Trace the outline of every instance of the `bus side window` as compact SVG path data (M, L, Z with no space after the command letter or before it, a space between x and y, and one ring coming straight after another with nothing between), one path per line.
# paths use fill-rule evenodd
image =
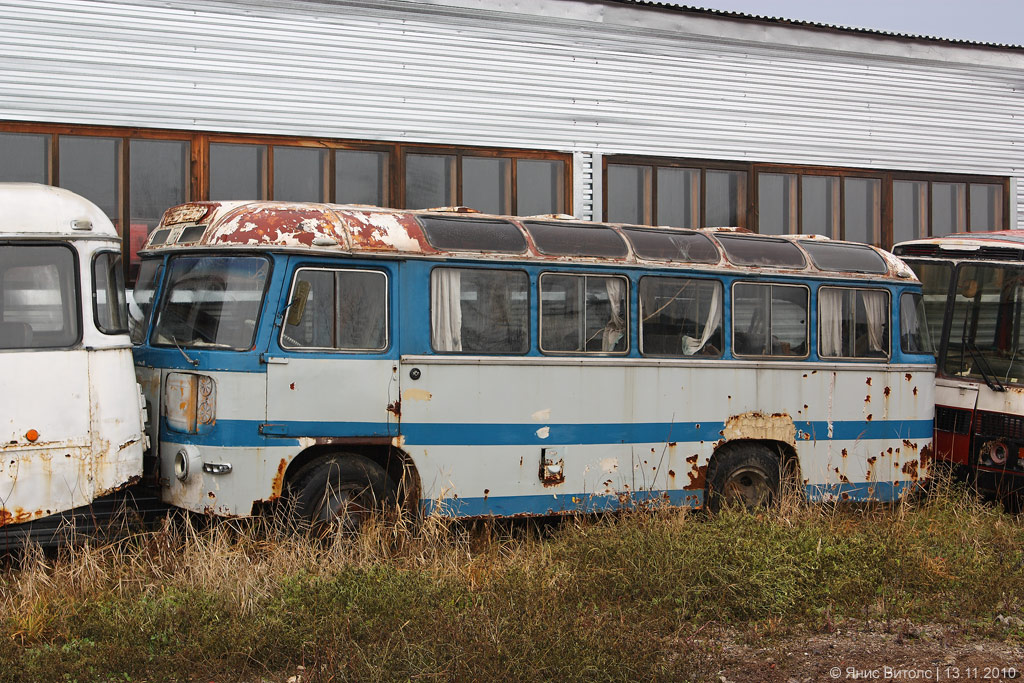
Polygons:
M915 292L904 292L900 298L900 327L901 347L903 352L917 354L934 354L935 346L930 335L923 294Z
M824 358L855 358L886 359L889 355L889 293L884 289L862 289L822 286L818 292L819 346L819 355Z
M644 355L670 356L720 356L722 345L722 285L719 281L681 278L645 276L640 279L639 291L641 326L641 347Z
M524 271L505 269L435 267L431 273L431 340L433 349L438 352L477 354L526 354L529 349L529 278Z
M807 319L809 291L805 286L751 283L736 283L733 290L733 351L737 355L802 357L807 355Z
M380 271L315 268L299 268L295 274L289 302L301 314L287 315L281 338L281 347L312 350L363 351L372 352L387 349L387 276ZM304 302L294 300L303 292L307 293Z
M625 353L628 348L627 319L628 281L620 276L601 276L554 273L543 273L540 280L541 311L540 316L541 350L548 352L583 353Z

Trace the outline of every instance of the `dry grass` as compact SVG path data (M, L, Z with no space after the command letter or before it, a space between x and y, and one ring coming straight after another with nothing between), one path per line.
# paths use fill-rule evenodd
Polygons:
M964 490L946 486L928 498L891 507L842 508L805 505L792 498L762 516L728 512L713 518L677 510L637 510L598 517L574 517L555 524L496 522L460 524L433 517L415 525L404 519L371 522L358 536L333 535L321 540L295 534L271 520L200 525L181 520L110 544L81 540L52 557L31 549L0 577L0 680L261 680L285 680L303 666L303 681L514 678L702 680L713 677L717 655L714 634L724 626L769 636L796 628L819 629L839 618L954 622L966 628L991 622L997 614L1024 615L1024 526L1020 519L978 504Z

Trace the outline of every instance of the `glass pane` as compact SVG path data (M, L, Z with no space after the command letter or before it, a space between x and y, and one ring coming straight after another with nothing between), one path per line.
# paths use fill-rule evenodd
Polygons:
M722 347L721 329L722 321L722 284L715 281L660 277L642 277L639 285L642 352L646 355L679 356L720 356Z
M692 228L700 227L700 204L701 190L699 169L661 167L657 169L657 212L656 221L658 225Z
M516 214L525 216L564 213L566 209L564 194L564 185L565 163L560 161L518 159L516 163L517 188L516 195Z
M880 179L860 178L844 178L844 198L845 240L873 244L878 244L881 238L880 231L880 197L881 183Z
M940 345L943 321L946 311L946 305L953 276L953 268L951 263L908 259L907 262L921 281L924 297L925 317L927 318L929 335L934 343L934 348L938 349Z
M788 240L777 238L742 235L716 234L716 238L723 247L730 260L739 265L760 266L768 266L802 268L806 266L806 260L803 254L797 246Z
M139 265L137 253L144 245L147 237L156 226L167 208L183 203L189 199L189 181L190 141L151 140L129 140L130 175L129 220L130 231L129 236L129 282L134 283L137 277Z
M463 157L463 187L462 204L483 213L496 214L510 214L511 198L511 159L501 158Z
M855 272L885 274L888 270L887 263L879 253L870 247L838 242L832 242L805 240L800 243L810 255L815 266L822 270L841 272Z
M808 291L802 287L745 283L737 283L733 290L733 351L735 355L782 356L806 356L807 312Z
M284 201L319 202L325 201L326 170L327 151L322 149L297 147L275 146L273 159L274 173L273 199Z
M607 168L607 214L605 218L609 222L640 224L651 224L651 167L609 164Z
M462 250L479 251L490 251L508 253L523 253L527 246L526 240L519 228L507 221L466 218L456 218L421 215L418 220L429 243L435 248L456 251Z
M379 351L387 347L387 278L382 272L372 271L315 269L305 268L297 271L290 300L290 305L281 339L281 347L313 349Z
M456 205L455 182L455 156L408 154L406 158L406 208L417 209L446 207Z
M705 234L664 229L623 228L623 232L632 245L637 256L648 259L690 262L715 263L719 261L719 253L710 239Z
M626 329L628 284L624 278L616 277L542 274L541 279L541 348L546 351L612 353L625 352L628 338Z
M261 257L221 256L182 257L172 258L154 329L153 344L172 346L248 350L252 345L260 312L263 294L270 268L269 260Z
M839 177L806 175L801 177L801 234L817 234L834 238L839 238L839 225L840 187Z
M935 347L930 335L926 312L922 295L910 292L901 294L900 301L900 328L901 347L904 352L918 354L933 354Z
M62 246L16 246L0 246L0 349L65 347L73 345L79 338L79 302L74 253L72 249Z
M541 253L552 255L610 257L624 258L628 252L623 239L609 227L593 224L545 222L528 221L523 224L532 237L537 248Z
M128 306L130 334L133 343L140 344L145 340L152 310L153 298L162 273L162 259L149 259L141 263L138 278L130 295L130 301Z
M993 264L968 265L964 263L957 271L951 326L943 363L946 375L975 378L998 390L999 385L1024 383L1024 363L1021 358L1024 342L1024 267Z
M791 234L797 232L797 176L793 174L758 173L758 232L762 234Z
M932 236L939 236L965 231L965 219L966 213L965 198L966 186L961 183L937 183L932 183Z
M0 133L0 182L31 182L49 184L50 135L10 133Z
M121 254L117 252L101 252L94 257L93 270L93 293L95 322L98 329L105 334L127 333L128 329L124 282Z
M120 191L120 160L121 140L116 138L59 136L59 182L60 186L82 195L96 204L114 223L120 233L119 217Z
M259 200L266 199L266 147L262 145L253 145L210 143L210 199L214 201L247 200Z
M432 346L436 351L487 354L521 354L529 351L529 278L525 272L512 270L436 268L431 273L431 316Z
M364 204L384 207L389 206L388 176L389 172L389 156L388 152L337 150L335 154L335 202L345 204Z
M706 173L705 226L716 227L746 227L747 183L747 172L708 170Z
M888 293L882 290L871 290L830 287L821 287L818 294L819 308L819 352L822 357L841 358L869 358L884 359L888 357L889 345L889 302Z
M893 181L893 244L927 236L928 216L928 208L927 199L928 183L923 181Z
M971 183L970 188L970 231L990 231L1003 229L1003 201L1002 186L990 184L979 184Z

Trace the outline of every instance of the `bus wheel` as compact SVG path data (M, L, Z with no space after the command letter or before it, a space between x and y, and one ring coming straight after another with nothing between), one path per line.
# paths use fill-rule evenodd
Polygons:
M780 472L778 458L768 448L753 444L741 444L722 450L713 457L707 476L708 485L707 504L710 511L716 514L723 507L740 507L749 510L771 507L780 494Z
M382 467L364 456L353 454L339 454L314 464L299 473L291 485L295 501L294 510L298 521L313 530L323 532L338 519L342 520L342 528L347 532L355 532L372 514L380 512L394 505L397 499L396 487Z

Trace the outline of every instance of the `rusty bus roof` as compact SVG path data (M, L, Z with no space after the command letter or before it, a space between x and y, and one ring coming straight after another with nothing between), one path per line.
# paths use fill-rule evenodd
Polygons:
M980 233L957 233L943 236L904 241L895 245L892 250L900 256L982 260L1006 260L1017 261L1024 260L1024 230L1004 230Z
M369 206L273 201L196 201L169 208L139 253L147 255L190 249L249 249L360 256L443 257L497 261L648 265L654 267L810 274L825 273L832 277L841 276L917 280L908 266L891 254L876 247L810 235L767 236L732 227L692 229L583 221L567 215L511 216L485 214L463 207L417 210L395 209ZM479 248L457 240L439 248L436 234L432 244L428 229L435 224L471 228L462 235L480 236L499 229L523 245L519 250ZM638 243L651 234L660 240L665 235L701 242L703 258L684 260L638 253ZM544 228L558 231L562 228L580 228L576 236L581 251L571 253L537 245ZM791 256L800 253L799 265L763 258L757 254L784 247ZM848 255L863 265L865 257L879 266L879 271L840 265ZM621 251L607 250L609 231L622 241Z

